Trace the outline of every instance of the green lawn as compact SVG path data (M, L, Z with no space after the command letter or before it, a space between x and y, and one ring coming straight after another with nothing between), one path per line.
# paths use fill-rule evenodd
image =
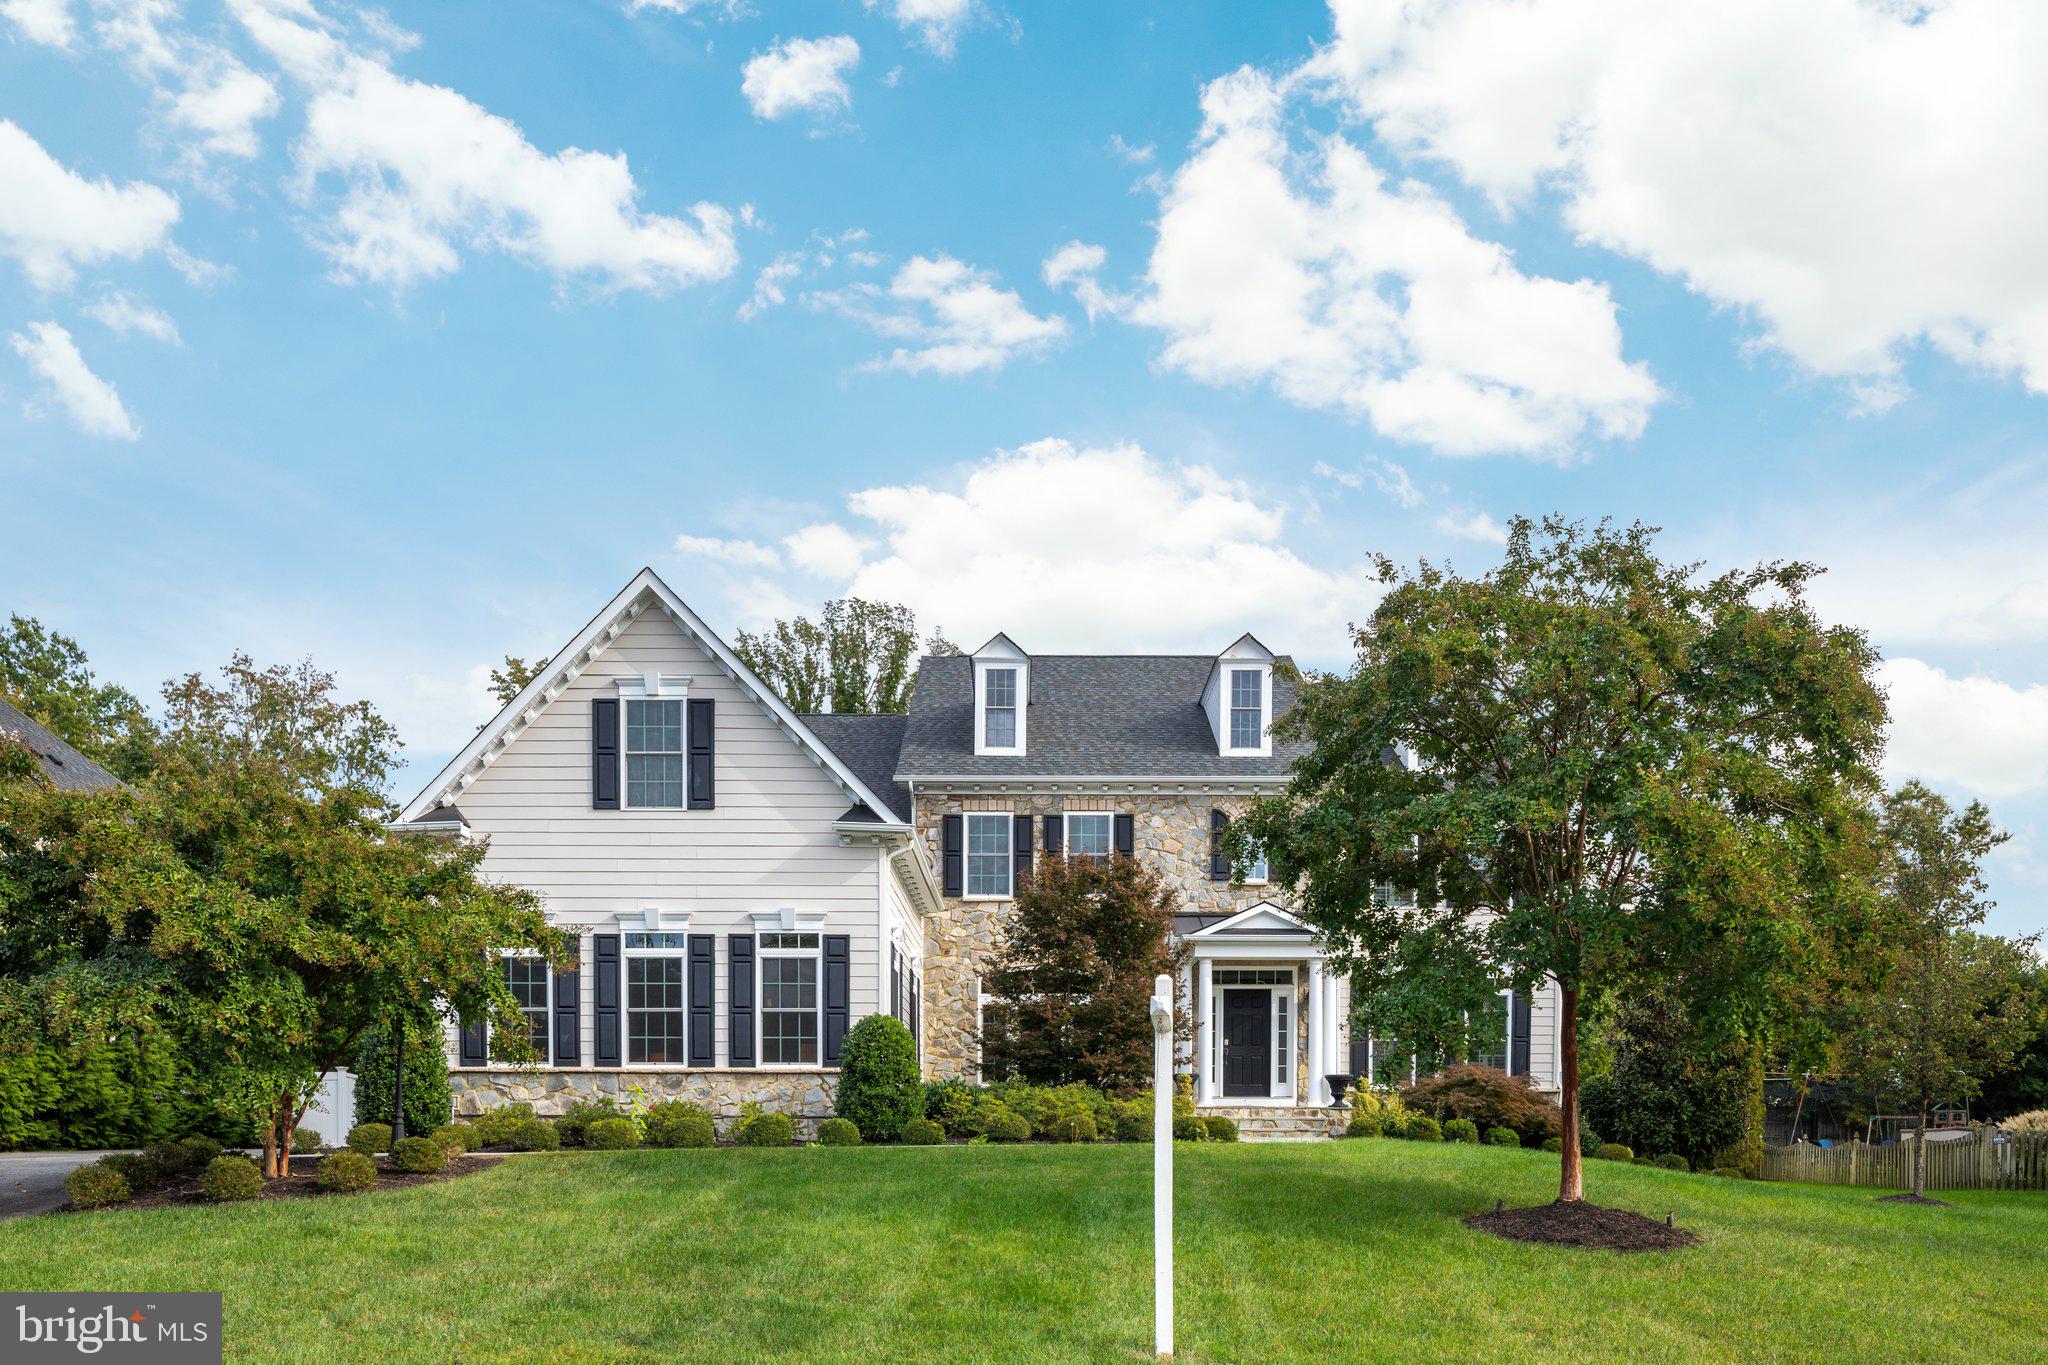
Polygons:
M653 1359L1139 1360L1150 1354L1149 1148L1034 1147L664 1151L522 1157L461 1181L355 1198L50 1217L0 1224L0 1286L9 1289L224 1289L229 1358L312 1360ZM1593 1162L1588 1183L1595 1199L1659 1216L1670 1209L1703 1240L1684 1252L1629 1256L1507 1244L1464 1228L1457 1214L1549 1197L1556 1159L1526 1152L1368 1141L1305 1145L1178 1148L1178 1335L1184 1360L1682 1358L2039 1360L2048 1334L2048 1197L1961 1193L1948 1211L1878 1203L1871 1191L1738 1183Z

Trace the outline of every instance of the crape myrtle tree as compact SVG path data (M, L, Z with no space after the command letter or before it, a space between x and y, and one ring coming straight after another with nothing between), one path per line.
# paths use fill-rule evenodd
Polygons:
M1919 1120L1911 1167L1911 1194L1925 1197L1925 1132L1931 1110L1944 1103L1964 1104L1979 1094L1983 1079L2011 1062L2035 1025L2035 1006L2029 990L2037 938L2009 940L1976 932L1990 907L1981 870L1982 859L2009 836L1995 829L1985 806L1975 801L1958 812L1941 795L1911 781L1884 799L1880 890L1895 923L1887 965L1875 988L1848 1003L1841 1055L1847 1069L1861 1080L1881 1105L1901 1106Z
M1157 974L1178 976L1189 950L1171 939L1172 920L1181 907L1177 892L1152 868L1129 856L1067 858L1041 853L1018 890L1004 946L986 982L991 999L983 1014L982 1055L987 1074L1043 1084L1087 1083L1115 1093L1135 1093L1151 1083L1153 1046L1148 1004ZM1185 1047L1191 1029L1183 1010L1175 1020L1178 1042Z
M1821 624L1804 597L1813 566L1782 562L1712 576L1656 556L1652 528L1550 520L1513 522L1501 565L1477 578L1425 563L1405 577L1381 559L1385 596L1355 637L1356 661L1348 674L1312 678L1277 731L1307 746L1284 792L1261 801L1231 831L1238 855L1257 840L1308 922L1326 936L1343 967L1428 971L1436 949L1479 954L1508 986L1532 994L1547 976L1559 983L1563 1133L1559 1201L1584 1198L1579 1133L1579 1015L1587 1003L1646 980L1677 977L1696 1013L1734 1032L1761 1028L1773 1012L1775 985L1833 971L1872 925L1865 869L1885 704L1871 676L1877 657L1860 631ZM1387 885L1416 891L1414 906L1373 892Z

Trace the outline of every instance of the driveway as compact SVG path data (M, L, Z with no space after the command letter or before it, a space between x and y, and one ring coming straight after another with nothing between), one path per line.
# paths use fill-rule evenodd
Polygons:
M0 1220L49 1212L69 1202L64 1180L71 1170L97 1160L108 1153L98 1151L0 1154Z

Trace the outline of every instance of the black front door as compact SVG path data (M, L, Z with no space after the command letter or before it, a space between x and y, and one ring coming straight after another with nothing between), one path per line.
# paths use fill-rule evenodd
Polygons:
M1265 989L1224 989L1223 994L1223 1093L1225 1097L1265 1097L1271 1093L1272 993Z

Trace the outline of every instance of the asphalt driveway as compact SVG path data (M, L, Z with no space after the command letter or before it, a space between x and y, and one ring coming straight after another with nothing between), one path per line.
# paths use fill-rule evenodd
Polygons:
M49 1212L69 1202L63 1180L71 1170L95 1161L107 1153L99 1151L78 1152L0 1153L0 1220Z

